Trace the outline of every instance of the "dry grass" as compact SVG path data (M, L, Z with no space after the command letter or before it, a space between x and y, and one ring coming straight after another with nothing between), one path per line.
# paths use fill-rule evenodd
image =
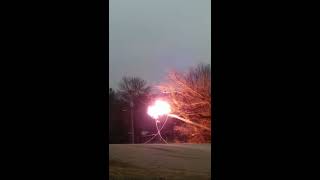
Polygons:
M175 147L163 145L110 145L109 170L109 178L114 180L131 179L156 179L161 180L174 179L194 179L198 180L207 179L211 179L209 167L207 167L210 162L211 158L202 159L208 152L201 151L200 149L196 149L181 147ZM204 172L198 167L202 165L205 168Z

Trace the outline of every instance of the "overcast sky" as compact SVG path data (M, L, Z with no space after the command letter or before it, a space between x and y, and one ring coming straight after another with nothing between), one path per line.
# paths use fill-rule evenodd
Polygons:
M116 89L119 82L123 76L137 76L145 80L151 85L158 83L166 78L166 72L171 69L184 70L200 62L207 63L211 63L211 0L109 0L109 86Z

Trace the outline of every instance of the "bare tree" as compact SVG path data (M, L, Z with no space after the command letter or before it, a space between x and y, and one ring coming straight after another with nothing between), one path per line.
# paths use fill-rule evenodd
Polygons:
M148 95L151 89L147 84L146 81L141 79L137 77L123 77L121 82L119 83L119 87L118 92L121 99L126 102L130 102L130 101L132 97L135 102L138 98L142 98Z
M172 72L168 74L169 82L161 85L159 87L161 91L168 94L171 102L173 113L183 118L209 128L211 127L211 70L210 65L199 64L196 68L190 68L187 73ZM180 123L180 122L176 124L175 130L181 135L186 137L187 142L200 143L211 142L211 132L205 129L186 123Z
M134 143L136 138L135 137L136 133L135 128L137 124L134 120L135 118L136 120L134 111L136 111L145 104L146 99L147 99L151 89L144 80L141 79L136 77L124 77L120 83L119 84L118 94L122 101L123 101L128 105L130 106L130 111L131 131L131 142Z

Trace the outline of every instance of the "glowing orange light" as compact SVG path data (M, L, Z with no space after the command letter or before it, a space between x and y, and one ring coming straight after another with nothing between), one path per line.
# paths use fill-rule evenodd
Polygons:
M157 100L154 105L148 107L148 112L147 110L148 115L149 115L155 119L158 119L160 116L165 115L170 113L171 111L170 105L166 102L162 100Z

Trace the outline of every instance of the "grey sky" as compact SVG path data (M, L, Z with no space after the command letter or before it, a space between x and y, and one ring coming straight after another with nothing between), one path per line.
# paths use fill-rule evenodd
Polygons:
M136 76L146 80L151 85L158 83L166 78L166 72L172 69L185 70L189 67L199 63L199 62L210 63L211 57L211 0L109 0L109 86L117 89L117 85L123 76Z

